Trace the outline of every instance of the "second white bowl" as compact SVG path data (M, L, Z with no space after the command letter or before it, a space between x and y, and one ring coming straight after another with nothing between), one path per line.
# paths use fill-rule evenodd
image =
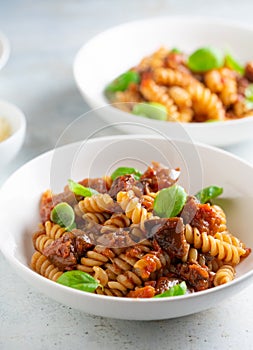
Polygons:
M84 98L91 108L96 110L108 123L114 123L126 133L142 133L146 134L151 131L186 140L191 139L213 145L223 146L235 143L251 138L253 129L253 117L229 121L213 123L179 123L152 120L121 111L109 105L104 95L104 87L116 77L136 64L145 56L162 46L170 48L176 47L185 52L192 52L199 47L208 46L214 46L223 50L229 49L242 63L253 59L252 47L253 37L253 29L240 24L228 21L205 18L171 17L162 17L160 18L148 19L127 23L110 29L98 35L83 46L78 53L74 62L74 74L76 82Z

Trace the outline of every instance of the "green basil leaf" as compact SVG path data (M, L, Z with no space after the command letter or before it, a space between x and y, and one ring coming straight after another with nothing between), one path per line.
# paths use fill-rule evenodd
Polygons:
M90 197L95 194L97 194L99 193L95 190L91 188L84 187L84 186L70 179L69 178L68 183L69 187L72 192L76 195L79 195L85 197Z
M245 90L245 101L246 105L249 110L252 109L253 109L253 84L249 84L247 88Z
M245 96L248 101L253 102L253 84L249 84L245 90Z
M116 169L111 175L112 180L114 180L118 177L120 176L133 174L136 180L139 180L142 175L142 173L138 170L134 168L128 167L120 167Z
M176 48L172 48L170 51L170 53L181 53L182 51L175 47Z
M177 284L166 291L160 294L154 296L154 298L161 298L174 296L178 296L186 294L187 288L186 284L184 281L179 284Z
M244 67L238 62L236 60L230 53L227 53L225 56L225 65L229 68L237 72L242 75L244 75L245 69L244 71Z
M99 286L99 282L90 275L88 273L78 270L71 270L73 271L68 271L64 273L57 279L57 283L73 288L87 292L94 292L97 287Z
M109 84L106 88L106 92L110 92L125 91L131 83L136 83L136 84L140 82L140 76L138 72L130 70L122 74Z
M223 188L216 186L211 186L207 187L198 192L195 196L200 202L201 203L203 204L208 202L212 199L216 198L217 197L223 193Z
M180 213L184 206L186 201L187 195L185 191L181 186L177 185L173 185L173 186L166 188L162 189L158 194L155 199L154 204L154 211L157 216L162 217L168 218L177 216Z
M197 50L189 56L188 61L188 67L194 72L205 72L210 70L213 69L222 67L224 64L224 57L220 50L216 48L210 47L205 47Z
M69 204L65 202L62 202L58 204L52 209L50 216L51 221L61 226L62 227L64 227L69 230L74 228L74 226L75 214L73 209Z
M213 119L209 119L203 122L208 123L220 122L222 120Z
M151 119L159 120L163 120L166 121L167 119L167 110L165 106L159 103L151 102L143 102L136 104L133 108L132 113L136 115L147 117Z

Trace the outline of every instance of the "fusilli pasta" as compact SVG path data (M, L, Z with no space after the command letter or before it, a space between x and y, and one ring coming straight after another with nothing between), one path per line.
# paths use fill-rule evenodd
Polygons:
M50 220L44 220L48 200L42 200L40 228L31 236L35 251L31 258L31 267L34 271L47 278L62 283L62 274L67 273L88 274L95 282L94 293L102 295L121 297L152 297L180 281L185 281L189 292L196 292L232 281L235 276L235 266L252 252L241 240L230 233L227 226L226 214L220 206L198 200L198 196L187 196L186 191L184 206L171 218L167 211L159 213L159 205L165 210L168 205L167 200L163 201L159 195L163 189L170 192L172 186L179 186L170 178L171 170L154 161L143 174L134 169L138 175L137 179L124 172L113 180L108 176L107 193L101 185L101 178L84 180L85 184L89 182L96 188L101 188L101 192L85 197L76 195L76 202L61 202L51 209ZM51 213L57 205L68 210L67 215L74 215L67 228ZM65 193L56 195L57 199L66 198ZM50 207L54 200L54 194L50 193ZM48 199L48 192L41 196ZM161 186L150 186L157 183Z
M176 52L163 47L148 56L143 58L140 63L130 70L138 75L139 79L133 82L129 82L125 89L117 91L108 95L108 99L118 108L130 113L139 114L142 112L134 113L135 106L141 103L152 102L166 107L167 113L167 121L188 123L189 122L224 121L238 118L242 118L253 115L253 109L251 105L247 103L247 87L252 85L252 75L245 72L253 65L252 61L247 63L240 71L234 67L230 67L225 58L223 66L222 64L218 69L215 65L212 69L196 71L191 68L187 55L182 52ZM150 118L159 119L151 114L147 115L143 110L143 115Z

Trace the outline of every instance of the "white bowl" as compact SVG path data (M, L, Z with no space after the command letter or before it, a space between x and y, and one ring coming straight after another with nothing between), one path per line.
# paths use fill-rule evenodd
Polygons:
M8 60L10 53L10 46L9 41L6 36L2 33L0 31L0 70L2 69Z
M11 135L5 140L0 142L0 170L12 160L16 156L22 145L24 141L25 134L26 128L26 121L25 117L23 113L19 108L14 105L0 99L0 117L5 118L10 125L11 131Z
M253 129L253 117L222 122L212 123L181 123L180 129L174 122L157 121L127 113L108 105L108 102L103 93L105 86L116 77L136 64L145 56L150 54L162 46L170 48L176 47L189 53L200 47L211 45L224 50L228 49L243 62L253 59L252 49L253 35L253 30L245 25L223 20L217 20L209 18L187 17L159 17L161 18L148 19L127 23L110 29L96 36L83 46L78 53L74 62L74 77L82 95L91 108L96 110L109 123L117 123L120 128L123 121L137 126L135 127L124 127L124 132L133 133L147 133L150 129L162 132L169 136L184 139L189 137L196 141L218 146L223 146L235 143L251 138Z
M22 167L9 178L0 191L1 232L0 230L1 250L11 264L26 281L51 298L82 311L97 315L122 319L149 320L172 318L194 313L216 306L221 302L241 291L253 280L253 253L238 265L236 279L230 283L204 291L177 297L158 299L146 299L118 298L87 293L60 285L41 276L30 269L29 265L33 250L31 234L36 230L39 219L38 205L42 192L51 187L55 193L61 191L69 178L79 180L87 176L93 177L110 172L117 166L134 166L142 170L153 160L160 161L172 167L181 167L182 173L180 182L189 193L194 193L204 186L214 184L224 187L224 192L222 200L228 219L228 225L233 232L246 243L247 247L253 247L253 236L251 232L252 220L253 187L251 186L253 175L253 167L229 153L199 144L195 145L181 141L172 141L165 138L126 135L93 139L82 143L71 144L39 156Z

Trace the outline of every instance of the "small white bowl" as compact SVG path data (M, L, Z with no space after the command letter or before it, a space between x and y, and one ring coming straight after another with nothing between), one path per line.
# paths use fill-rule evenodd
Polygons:
M11 131L11 135L5 140L0 142L0 170L4 168L18 153L24 141L25 134L26 128L26 121L25 117L23 113L19 108L12 104L8 102L0 100L0 117L5 119L10 125Z
M0 191L0 201L1 223L0 237L1 243L0 248L7 259L16 270L26 281L51 298L82 311L97 315L122 319L151 320L172 318L195 313L216 306L223 301L241 291L253 281L253 252L236 267L237 274L235 280L224 285L200 292L182 296L157 299L138 299L103 296L85 292L60 285L45 278L31 270L30 265L31 257L34 251L32 243L32 233L36 231L39 220L39 203L42 192L50 188L56 193L62 191L69 178L77 181L86 177L98 177L111 171L120 166L134 166L142 171L154 160L164 163L171 167L180 167L182 174L180 178L180 184L184 186L188 193L193 194L205 186L216 185L223 187L224 191L221 201L227 216L229 228L249 247L253 248L253 236L250 229L253 224L252 212L253 194L252 180L253 176L253 167L236 157L226 152L207 146L171 140L159 137L131 135L99 138L65 146L44 154L27 163L12 175L2 187Z
M1 32L0 33L0 70L2 69L8 60L9 59L10 51L10 46L9 41L5 35Z
M145 56L150 54L162 46L170 48L176 47L187 53L193 52L197 48L210 45L224 50L229 49L242 63L253 59L252 45L253 39L253 32L252 27L225 20L219 20L208 18L182 17L162 17L131 22L109 29L96 36L83 46L77 54L73 67L75 80L82 95L91 108L96 110L108 123L115 123L121 128L124 123L128 123L129 127L124 126L124 132L131 133L147 133L151 130L161 132L168 136L183 139L191 139L212 145L223 146L235 143L252 138L253 124L253 117L249 117L235 120L212 123L180 123L180 126L173 122L157 121L127 113L108 105L108 101L104 95L104 89L106 85L119 75L134 66ZM136 126L130 128L130 124Z

